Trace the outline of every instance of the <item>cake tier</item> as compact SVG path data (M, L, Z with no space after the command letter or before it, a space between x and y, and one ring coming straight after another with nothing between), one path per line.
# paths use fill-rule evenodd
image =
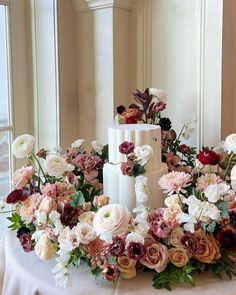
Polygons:
M125 206L130 210L138 206L138 202L136 201L135 190L135 178L133 177L123 175L120 169L120 165L113 165L107 162L104 166L103 171L104 193L110 197L110 203L117 203L121 204ZM167 167L165 163L161 163L158 170L149 172L144 175L147 176L148 182L147 184L151 194L150 196L148 205L153 209L163 206L163 194L161 190L158 186L158 180L163 174L167 173Z
M109 127L108 137L109 151L109 162L116 164L117 163L125 161L125 156L119 152L119 146L122 142L127 141L133 142L135 146L141 146L146 144L152 146L154 151L153 156L151 160L146 167L145 166L146 171L154 171L158 170L161 164L161 130L159 126L148 124L124 124L120 125Z

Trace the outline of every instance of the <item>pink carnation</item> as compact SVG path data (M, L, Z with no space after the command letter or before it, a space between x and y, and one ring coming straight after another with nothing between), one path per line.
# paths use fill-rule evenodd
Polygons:
M166 209L164 208L158 208L151 212L149 216L150 228L151 233L157 237L160 238L164 238L168 237L171 229L170 228L167 224L163 217L163 215Z
M14 184L16 189L19 189L25 186L28 182L33 176L34 172L34 168L31 166L27 166L29 167L23 167L15 171L14 175L13 173L13 178L12 180Z
M172 194L175 192L177 193L184 192L182 193L187 192L183 189L191 185L191 181L192 179L190 174L183 172L173 171L169 173L164 175L160 178L159 183L160 187L164 190L164 193Z
M213 173L214 174L208 174L202 175L198 178L197 183L196 185L198 190L202 192L205 191L205 190L209 184L218 184L224 181L220 178L220 177Z

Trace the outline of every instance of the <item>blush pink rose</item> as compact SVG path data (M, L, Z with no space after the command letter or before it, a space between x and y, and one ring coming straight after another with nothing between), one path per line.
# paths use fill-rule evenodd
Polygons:
M58 209L57 208L57 204L55 200L56 199L54 199L50 197L47 196L43 198L40 204L39 209L39 210L48 214L54 210Z
M34 194L30 196L29 196L20 208L19 212L20 214L20 215L25 222L28 223L32 222L34 218L34 214L37 209L38 209L43 198L43 196L39 194Z
M162 272L166 267L168 263L169 259L169 255L168 250L166 246L159 243L153 243L146 247L146 252L144 256L140 259L140 262L145 266L158 272Z
M25 186L32 177L34 173L34 168L31 166L27 166L29 167L23 167L15 171L13 175L13 179L12 180L14 184L16 189L19 189Z

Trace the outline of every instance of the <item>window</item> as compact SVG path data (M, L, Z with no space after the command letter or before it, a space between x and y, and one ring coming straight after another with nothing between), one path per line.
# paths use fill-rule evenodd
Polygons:
M8 8L6 5L0 4L0 199L6 196L9 192L11 188L11 174L12 170L11 149L12 134L13 130L12 123L11 96L10 86L9 61L8 31ZM6 224L2 221L6 219L6 214L1 214L0 219L1 223L0 230L0 238Z

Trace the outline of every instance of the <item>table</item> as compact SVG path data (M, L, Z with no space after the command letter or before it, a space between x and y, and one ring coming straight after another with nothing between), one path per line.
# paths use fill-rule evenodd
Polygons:
M176 287L171 293L166 290L155 290L152 286L152 272L141 273L136 278L129 280L119 279L117 285L103 286L97 285L87 266L83 264L80 269L74 269L72 274L73 282L73 287L63 290L55 286L53 276L51 270L55 265L55 261L43 262L33 253L25 253L20 247L19 241L15 236L15 232L6 231L4 241L5 263L5 269L3 285L3 291L2 295L91 295L139 295L200 295L236 295L236 280L228 281L221 281L212 276L211 273L203 275L196 276L196 288L188 286L182 287Z

